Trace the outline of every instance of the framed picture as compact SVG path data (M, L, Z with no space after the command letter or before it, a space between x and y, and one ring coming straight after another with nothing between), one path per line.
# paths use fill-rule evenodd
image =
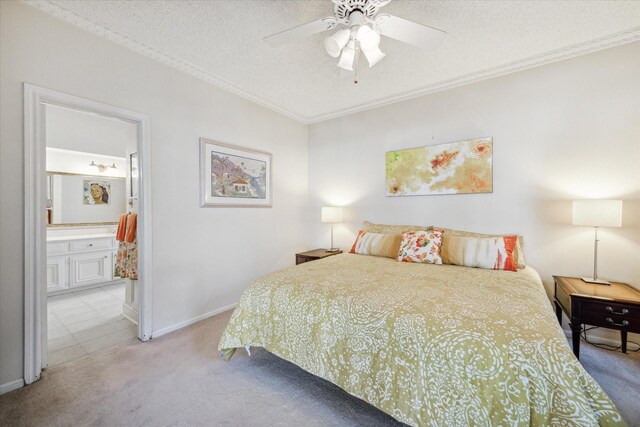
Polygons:
M111 183L105 180L93 179L89 180L83 180L83 204L88 205L98 205L111 204L110 196L111 194Z
M271 180L271 170L272 154L241 147L224 144L202 138L200 142L201 207L272 207Z
M394 151L386 152L386 197L406 196L448 194L489 193L493 192L493 141L491 137L449 143Z

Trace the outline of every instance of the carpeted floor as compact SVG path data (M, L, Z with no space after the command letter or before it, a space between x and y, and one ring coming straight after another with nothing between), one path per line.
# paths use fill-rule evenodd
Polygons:
M39 426L66 425L118 426L125 425L174 426L199 425L234 426L293 425L320 426L380 426L401 425L390 417L338 388L261 349L253 349L251 358L239 350L229 363L222 362L216 350L218 341L231 312L227 312L144 344L134 340L45 371L40 382L0 396L0 426ZM584 343L581 349L581 359L586 368L605 389L631 426L640 426L640 354L626 355L599 350Z

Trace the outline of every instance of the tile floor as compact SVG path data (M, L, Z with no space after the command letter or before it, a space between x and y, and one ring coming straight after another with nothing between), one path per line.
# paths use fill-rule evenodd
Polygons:
M137 333L137 327L122 315L122 307L125 297L125 284L116 284L49 297L47 306L48 316L48 367L56 366L136 337Z

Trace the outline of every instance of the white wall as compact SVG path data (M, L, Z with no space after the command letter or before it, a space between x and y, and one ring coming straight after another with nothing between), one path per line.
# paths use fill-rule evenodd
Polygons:
M119 157L126 157L126 148L131 144L135 144L137 140L137 128L135 124L118 119L101 116L93 113L89 113L53 105L46 105L46 146L75 151L95 153Z
M306 248L307 214L307 128L303 125L58 20L20 2L0 2L0 219L0 385L23 376L23 202L23 111L22 84L26 82L150 115L153 213L153 329L158 330L236 302L242 291L256 276L293 264L295 252ZM273 208L199 208L199 137L260 149L273 153Z
M329 226L320 222L320 206L345 205L345 223L335 227L337 243L343 248L349 248L363 220L383 223L433 225L481 232L522 234L525 238L525 253L528 263L540 272L547 287L551 289L552 275L588 276L593 272L593 229L571 226L571 200L585 198L612 198L624 200L622 228L600 230L600 273L602 277L628 282L640 288L640 123L640 42L628 45L511 75L313 125L309 129L309 216L311 232L309 243L316 246L328 246ZM385 151L461 140L486 136L494 137L494 190L492 194L424 196L385 198Z

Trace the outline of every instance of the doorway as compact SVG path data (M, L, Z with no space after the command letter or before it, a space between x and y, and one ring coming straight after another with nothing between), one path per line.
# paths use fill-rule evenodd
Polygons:
M51 368L137 337L138 312L137 307L137 266L134 257L128 258L128 242L119 243L116 234L120 217L133 213L137 215L136 200L138 195L137 162L130 162L137 154L137 126L132 122L51 104L44 104L47 187L47 328L46 365ZM118 268L118 254L121 261L129 259L130 268Z
M81 356L135 335L143 342L151 338L151 239L149 119L145 115L32 85L24 84L25 120L25 382L30 383L39 379L42 370L48 366L48 348L50 344L68 350L57 354L51 362L58 364L67 357ZM131 136L116 153L80 137L75 143L73 131L83 127L98 130L104 123ZM137 233L132 247L116 241L118 217L137 212ZM137 248L136 276L125 268L115 268L123 249ZM62 132L64 142L51 142ZM81 120L60 126L60 120ZM48 337L49 330L65 337Z

